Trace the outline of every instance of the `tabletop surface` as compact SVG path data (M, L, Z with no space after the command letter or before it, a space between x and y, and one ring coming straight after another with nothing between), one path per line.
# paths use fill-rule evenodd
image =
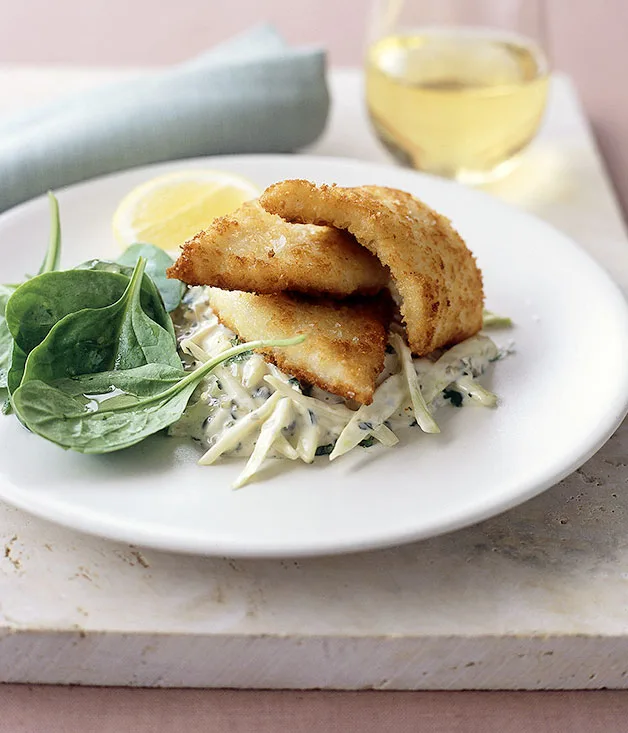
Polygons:
M625 636L628 593L625 570L628 553L622 530L628 509L616 489L628 480L624 461L626 436L623 429L596 458L562 484L521 508L469 530L408 547L355 558L307 561L296 564L256 564L166 556L78 536L3 508L5 556L1 565L2 613L6 622L52 628L71 624L88 631L106 627L114 618L128 631L135 622L121 619L115 599L134 593L138 586L153 591L177 577L187 593L212 595L206 581L233 589L226 611L245 614L253 605L265 612L246 616L242 630L263 632L291 628L297 634L306 626L325 630L362 625L364 633L387 633L394 618L394 633L455 633L463 623L471 635L483 631L488 617L503 619L503 632L599 634L615 637ZM544 131L516 174L488 190L542 217L581 242L611 272L624 288L628 287L628 252L621 218L567 79L558 79ZM0 113L64 92L116 77L113 71L13 69L0 70ZM355 115L355 76L347 72L333 76L337 102L327 136L313 147L312 153L352 155L372 160L386 159L362 127L346 124L347 115ZM214 700L224 714L234 702L227 694L182 692L138 694L119 709L148 721L158 700L190 700L190 717ZM351 589L357 592L356 608L376 594L378 613L347 619L333 618L323 600L355 576L357 562L365 580ZM28 722L13 731L36 730L36 712L60 708L70 691L4 687L0 691L7 703L22 707L26 699L43 701ZM247 694L243 706L262 720L289 715L299 698L282 692L271 695ZM541 697L536 729L546 710L570 709L576 726L556 730L592 730L584 712L584 697ZM450 730L463 719L462 701L471 700L483 722L496 697L458 697L450 703L453 717L444 716L433 730ZM111 691L74 691L78 712L94 715ZM609 731L621 706L622 693L608 693L597 717ZM303 615L295 616L286 601L291 583L302 584L304 580L318 585L297 604ZM400 731L419 714L413 697L396 696ZM326 716L342 698L330 693L307 698L309 709ZM465 612L441 612L452 600L452 588L464 589ZM162 605L161 621L177 614L176 599L166 598ZM362 713L375 703L373 695L343 699L359 701ZM428 698L436 716L443 697ZM203 614L197 614L195 625L208 629ZM77 589L59 595L60 582ZM505 720L502 730L532 730L510 726ZM325 698L330 705L317 708ZM438 582L445 574L448 585Z

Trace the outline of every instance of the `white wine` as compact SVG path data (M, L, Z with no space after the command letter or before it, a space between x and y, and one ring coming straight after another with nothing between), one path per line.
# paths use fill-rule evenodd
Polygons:
M534 137L541 120L547 97L548 71L543 55L532 43L519 38L490 35L484 32L455 29L385 37L371 47L367 57L366 94L370 117L378 136L400 161L419 169L471 182L485 181L499 174Z

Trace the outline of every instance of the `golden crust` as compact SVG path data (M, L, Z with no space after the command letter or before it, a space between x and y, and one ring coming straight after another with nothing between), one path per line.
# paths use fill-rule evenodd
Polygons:
M350 188L314 184L305 180L289 180L271 185L260 197L261 204L268 211L293 222L332 226L349 232L388 268L402 299L401 310L406 326L409 344L415 354L424 355L438 348L458 343L478 332L482 324L483 294L481 273L476 264L475 259L449 221L409 194L395 189L373 186Z
M309 293L322 293L335 297L342 297L354 294L373 294L385 287L388 281L388 274L375 257L362 247L348 233L332 228L288 223L280 217L267 213L256 200L246 203L231 215L218 218L206 229L185 243L177 262L168 270L168 275L191 285L210 285L224 289L237 290L268 294L288 290Z
M392 312L390 298L386 296L351 302L312 300L286 293L263 295L209 288L208 293L209 303L221 322L244 340L286 338L304 333L308 338L301 344L287 348L262 350L263 355L287 373L330 392L366 404L372 403L376 379L383 368L388 326Z

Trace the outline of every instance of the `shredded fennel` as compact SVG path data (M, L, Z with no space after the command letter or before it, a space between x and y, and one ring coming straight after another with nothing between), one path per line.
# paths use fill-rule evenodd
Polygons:
M171 434L190 436L206 449L198 463L209 466L222 457L248 457L248 461L232 486L239 488L259 474L267 457L280 457L312 463L317 455L327 455L332 461L359 446L369 446L376 442L388 448L399 442L397 431L416 424L425 433L440 432L433 413L450 397L452 404L474 403L494 408L498 398L476 380L491 364L503 355L491 339L481 333L449 349L426 358L414 359L402 336L393 329L385 367L371 404L352 409L340 398L315 388L310 392L302 385L257 354L247 354L222 365L201 385L181 419L169 429ZM189 368L194 368L232 346L235 335L220 323L209 307L201 288L189 293L178 331L180 350ZM486 325L504 326L509 320L485 312Z

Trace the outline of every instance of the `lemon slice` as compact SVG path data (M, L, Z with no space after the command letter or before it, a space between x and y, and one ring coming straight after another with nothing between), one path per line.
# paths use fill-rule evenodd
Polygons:
M120 203L113 217L113 229L115 237L122 247L126 247L137 242L149 243L167 250L175 250L185 241L209 225L215 218L232 212L246 201L257 197L260 193L258 187L247 179L231 173L213 170L191 169L167 174L150 180L133 189Z

